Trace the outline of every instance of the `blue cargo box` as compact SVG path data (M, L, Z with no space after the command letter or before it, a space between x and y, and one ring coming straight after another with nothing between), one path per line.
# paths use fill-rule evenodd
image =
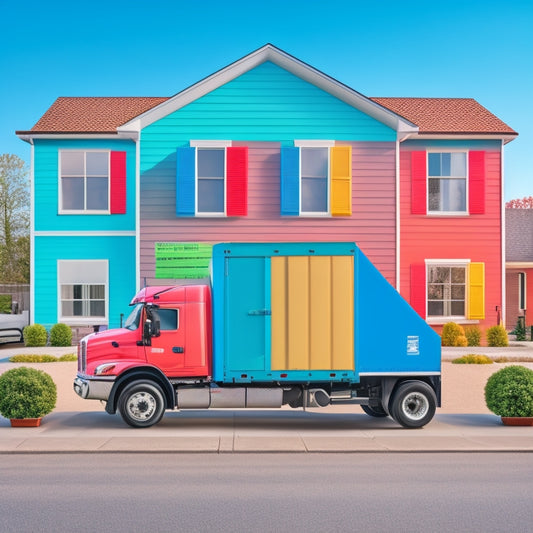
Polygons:
M212 272L213 314L213 379L218 382L231 383L271 382L304 383L343 382L358 383L361 375L434 375L440 373L440 338L396 291L353 243L221 243L213 247Z

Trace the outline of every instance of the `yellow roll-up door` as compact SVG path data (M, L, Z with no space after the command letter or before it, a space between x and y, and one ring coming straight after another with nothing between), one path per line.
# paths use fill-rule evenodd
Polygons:
M291 256L289 257L272 257L271 262L271 299L272 313L271 370L354 370L354 317L353 256Z

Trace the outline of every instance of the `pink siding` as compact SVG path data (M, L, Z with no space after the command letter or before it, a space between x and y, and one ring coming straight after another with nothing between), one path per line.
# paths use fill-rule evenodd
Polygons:
M485 214L457 217L415 215L411 214L411 149L402 147L400 157L400 211L401 215L400 232L400 293L409 300L411 291L411 264L424 263L424 259L469 259L473 262L485 262L485 305L486 315L485 320L480 323L482 327L496 324L497 318L496 305L501 309L502 280L501 259L501 188L500 153L496 151L485 151L485 167L486 171L485 190Z
M232 145L249 146L248 205L248 216L236 218L176 218L175 213L175 173L169 164L168 169L150 171L141 177L141 193L143 198L141 210L141 280L151 284L163 282L154 278L155 267L154 242L281 241L356 241L363 251L391 283L395 285L395 143L338 143L352 145L353 168L352 191L353 215L348 217L316 218L280 217L280 143L241 142Z

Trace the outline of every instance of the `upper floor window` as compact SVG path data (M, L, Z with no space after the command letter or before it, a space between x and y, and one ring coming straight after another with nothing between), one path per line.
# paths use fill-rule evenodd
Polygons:
M351 146L347 145L338 146L332 141L295 141L295 147L281 147L281 214L296 216L351 216L351 208L352 190L351 183L352 169Z
M247 210L248 152L248 148L244 146L234 147L231 141L191 141L191 147L181 147L177 149L176 182L176 216L246 216Z
M86 151L78 150L60 150L59 155L59 213L64 214L124 214L126 210L126 152L95 150Z
M329 214L329 148L319 147L310 148L302 147L300 151L301 187L300 210L301 214Z
M476 215L485 213L486 151L455 151L441 152L411 151L411 213L417 215L440 215L455 216Z
M428 212L466 212L467 208L467 177L466 152L448 152L438 153L430 152L428 155Z
M60 208L61 212L75 211L79 212L90 211L109 212L109 151L61 151L60 156Z
M202 214L225 214L226 198L225 176L226 174L226 148L198 148L196 153L197 159L197 213Z

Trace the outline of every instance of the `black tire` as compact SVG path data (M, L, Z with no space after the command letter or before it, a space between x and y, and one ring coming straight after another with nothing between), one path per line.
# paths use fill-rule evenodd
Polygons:
M385 411L381 405L361 405L362 410L368 415L377 418L383 418L388 416L388 415Z
M422 427L431 421L436 411L436 396L434 391L427 383L420 381L409 381L399 385L392 398L390 405L390 411L392 418L405 428L418 428Z
M118 411L125 422L132 427L140 428L144 428L152 426L158 423L161 419L164 413L166 407L164 395L159 385L153 382L141 381L134 381L125 387L121 393L118 402Z

